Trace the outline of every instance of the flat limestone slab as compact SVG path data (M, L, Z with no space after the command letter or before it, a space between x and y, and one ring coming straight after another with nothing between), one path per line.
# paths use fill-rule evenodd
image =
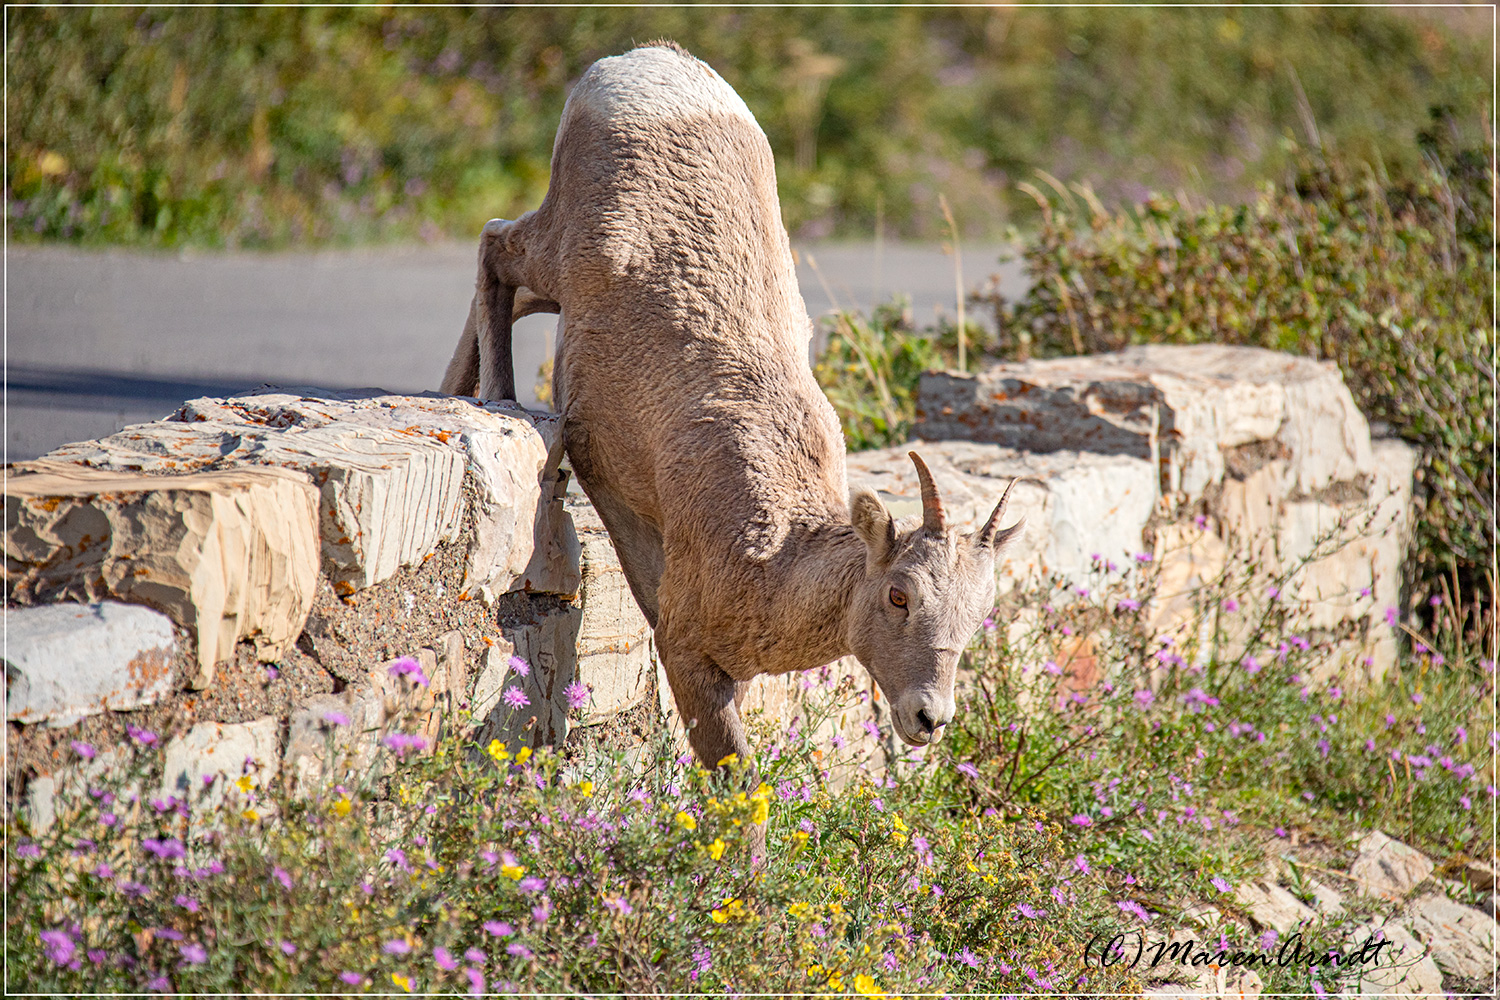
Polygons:
M5 659L7 694L7 720L24 723L47 722L55 726L70 725L84 717L110 710L126 710L153 704L172 690L171 663L177 647L171 619L148 608L108 601L85 604L70 603L8 609L5 614L7 649Z
M920 517L920 489L908 451L917 450L931 470L950 522L975 531L986 519L1012 478L1018 479L1003 519L1007 525L1024 516L1027 523L1022 533L1003 550L998 564L1002 591L1019 582L1056 572L1079 582L1087 576L1096 554L1110 560L1128 560L1143 550L1143 530L1156 505L1157 493L1154 473L1149 462L1125 456L1075 452L1033 453L970 441L926 441L848 455L849 486L871 486L896 517Z
M947 372L922 375L914 436L926 440L969 439L1042 452L1063 450L1123 455L1161 463L1161 490L1197 499L1207 487L1222 480L1228 465L1267 456L1286 458L1296 489L1306 493L1371 472L1370 433L1335 365L1257 348L1216 345L1145 345L1107 354L997 364L978 374Z
M44 460L120 470L168 472L226 466L277 466L305 472L318 487L322 569L344 593L370 586L415 563L460 532L467 506L476 514L466 570L466 587L575 593L577 570L555 542L562 514L556 499L556 461L548 473L549 450L560 450L558 417L507 404L436 395L397 396L379 390L339 391L296 387L266 390L233 398L191 400L165 421L133 426L104 439L64 446ZM466 483L473 491L466 504Z
M43 460L12 469L5 490L6 600L25 605L66 601L92 601L107 597L154 608L194 633L198 673L189 681L200 689L211 681L216 663L231 656L237 640L250 639L262 661L278 660L301 632L311 606L318 573L317 491L303 474L282 468L241 467L168 476L95 469Z

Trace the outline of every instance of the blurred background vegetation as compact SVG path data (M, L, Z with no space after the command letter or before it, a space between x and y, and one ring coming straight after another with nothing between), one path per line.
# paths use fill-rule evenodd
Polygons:
M962 237L1016 240L1032 287L1019 303L980 288L965 333L971 367L990 360L1114 349L1131 343L1216 341L1252 344L1337 360L1367 416L1421 448L1413 604L1445 594L1451 606L1493 606L1493 116L1491 21L1485 12L1383 8L485 8L46 8L9 8L7 221L12 239L151 246L260 247L474 236L484 220L533 208L545 193L553 132L569 87L593 60L665 36L710 62L748 101L775 150L785 222L796 237L947 237L940 197L947 198ZM855 448L906 439L920 371L956 361L957 327L915 331L899 306L835 318L818 372Z
M9 8L7 178L12 238L108 243L245 247L473 235L485 219L534 207L545 190L552 137L568 87L593 60L659 37L673 38L715 66L738 89L766 129L776 154L786 222L801 237L868 236L878 223L888 235L928 239L943 231L936 198L946 193L965 237L997 236L1008 223L1035 224L1037 205L1012 185L1042 168L1064 181L1085 181L1111 207L1141 200L1152 190L1225 200L1247 197L1264 180L1285 180L1294 163L1287 139L1316 133L1320 143L1382 171L1400 173L1421 163L1412 139L1434 105L1453 108L1466 129L1476 129L1489 97L1489 20L1474 31L1434 13L1362 8L1190 9L529 8L14 8Z

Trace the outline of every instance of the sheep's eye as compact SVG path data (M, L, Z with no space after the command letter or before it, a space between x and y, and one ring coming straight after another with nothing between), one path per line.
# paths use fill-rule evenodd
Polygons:
M892 587L889 592L889 600L895 607L906 608L908 600L906 593L897 588Z

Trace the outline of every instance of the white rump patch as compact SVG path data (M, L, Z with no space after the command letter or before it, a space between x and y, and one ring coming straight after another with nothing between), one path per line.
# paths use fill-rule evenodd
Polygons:
M665 119L680 120L709 113L741 117L760 131L760 127L742 98L706 63L664 47L655 46L638 48L621 55L598 60L581 79L570 98L610 118L633 120Z

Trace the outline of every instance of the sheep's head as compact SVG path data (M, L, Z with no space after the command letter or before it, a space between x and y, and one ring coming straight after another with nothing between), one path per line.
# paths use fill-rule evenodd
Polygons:
M902 529L872 490L859 490L851 497L851 520L857 534L865 543L867 556L864 576L855 590L850 615L850 638L853 652L878 683L890 705L896 733L906 743L915 747L936 741L954 714L954 679L960 656L993 605L995 594L995 557L1001 547L1021 531L1021 521L1001 531L998 527L1013 481L979 532L963 533L948 525L930 472L916 452L911 453L921 485L923 516L920 526Z

